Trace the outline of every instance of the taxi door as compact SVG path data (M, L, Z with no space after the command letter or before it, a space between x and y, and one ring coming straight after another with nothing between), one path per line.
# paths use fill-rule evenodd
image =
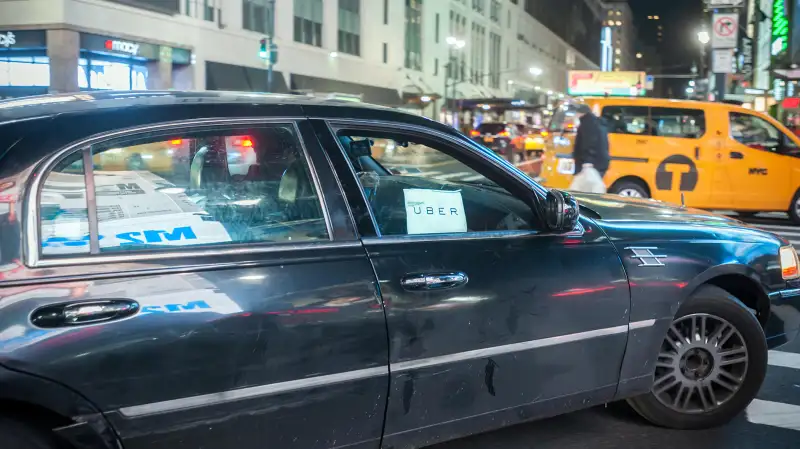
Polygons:
M700 109L661 107L652 107L647 125L651 132L646 145L648 154L651 155L648 165L654 173L651 192L654 199L679 204L683 202L690 207L709 207L714 177L716 153L714 143L715 130L707 126L706 110Z
M794 142L788 135L780 130L776 123L762 115L749 112L736 110L729 113L725 143L722 147L720 162L725 171L732 196L731 203L735 205L734 210L761 211L776 211L787 210L794 193L791 183L791 167L796 159L781 153L783 147Z

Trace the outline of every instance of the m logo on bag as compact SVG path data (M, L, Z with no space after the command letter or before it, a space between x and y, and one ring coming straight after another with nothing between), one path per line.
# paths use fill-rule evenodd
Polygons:
M675 183L674 179L676 174L679 174L679 191L694 191L698 182L698 173L696 165L689 157L682 155L673 155L668 157L659 164L657 168L655 181L657 190L673 190Z

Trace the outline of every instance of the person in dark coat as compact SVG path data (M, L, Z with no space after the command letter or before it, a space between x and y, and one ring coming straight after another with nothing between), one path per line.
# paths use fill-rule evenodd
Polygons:
M580 119L580 125L579 125L574 145L573 156L575 164L575 176L580 172L584 164L591 164L603 177L608 170L610 161L608 136L605 127L599 118L593 114L588 105L579 105L576 112Z

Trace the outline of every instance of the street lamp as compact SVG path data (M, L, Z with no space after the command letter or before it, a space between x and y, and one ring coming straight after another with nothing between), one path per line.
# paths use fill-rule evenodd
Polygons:
M701 31L697 33L698 40L699 40L701 44L705 45L709 43L711 39L710 38L710 34L706 31Z
M642 53L637 53L636 56L637 59L642 59L643 55Z
M541 68L537 67L530 67L529 69L529 73L535 77L537 77L543 74L543 70Z

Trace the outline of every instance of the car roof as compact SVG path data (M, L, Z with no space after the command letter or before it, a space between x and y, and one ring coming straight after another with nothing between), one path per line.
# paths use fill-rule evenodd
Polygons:
M699 109L720 108L734 110L746 110L746 108L733 104L728 103L691 100L657 98L643 97L586 97L584 101L590 104L595 103L603 105L609 104L626 106L661 107Z
M270 94L250 92L204 91L94 91L65 94L55 94L27 97L0 101L0 124L11 121L33 119L68 113L82 113L100 110L104 112L132 107L194 104L209 105L229 104L234 105L275 105L312 106L336 106L387 111L393 108L344 100L324 99L300 95L284 94Z

